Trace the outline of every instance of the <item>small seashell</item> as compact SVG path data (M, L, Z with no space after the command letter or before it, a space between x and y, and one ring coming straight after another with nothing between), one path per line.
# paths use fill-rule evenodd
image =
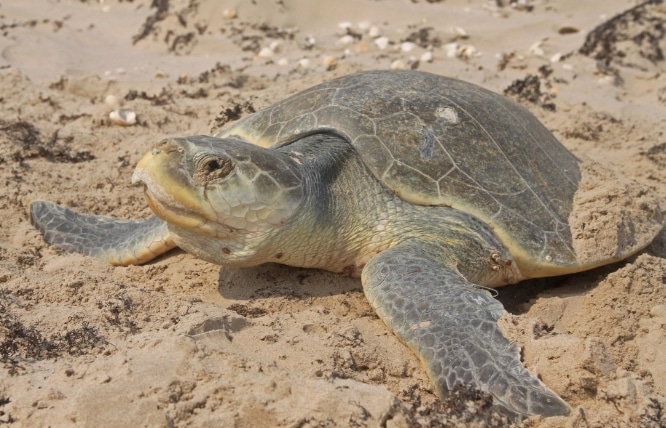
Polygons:
M429 63L433 61L433 53L429 51L426 51L421 55L420 60L422 62L427 62Z
M261 58L268 58L272 57L274 53L273 50L267 47L263 47L257 55Z
M314 47L316 43L316 40L314 36L310 35L307 35L305 39L305 48L309 49L310 48Z
M371 26L372 25L370 21L359 21L357 25L359 30L364 31L362 32L368 31Z
M344 21L339 23L338 24L338 28L343 29L341 30L346 30L352 27L352 23L348 21Z
M308 68L310 64L310 60L307 58L303 58L298 61L298 65L303 68Z
M344 46L347 45L354 43L355 40L353 36L349 35L345 35L338 40L337 44L340 45Z
M559 52L551 56L550 61L551 63L555 63L560 62L563 57L563 53Z
M274 52L278 52L278 49L280 45L280 41L276 40L273 40L269 45L269 49Z
M411 42L404 42L401 44L401 48L402 52L409 52L418 46L415 43Z
M543 49L542 50L542 46L546 39L543 39L531 45L528 50L529 53L538 56L543 56L545 53Z
M381 50L383 50L387 48L389 44L389 40L388 38L383 36L383 37L376 38L374 42L377 47Z
M355 52L358 53L364 53L368 51L370 47L369 46L366 42L362 41L355 45Z
M447 58L453 58L457 56L458 46L458 44L454 42L450 43L448 43L443 46L445 53Z
M117 96L110 94L106 96L104 100L105 104L111 107L116 107L120 105L120 100Z
M460 58L464 59L468 59L474 56L480 56L480 55L477 50L473 45L461 45L458 50L456 55Z
M322 60L322 64L327 68L335 65L337 62L336 58L332 56L324 56Z
M231 20L237 18L237 14L236 10L232 9L224 9L222 13L223 17L223 18Z
M390 68L393 70L400 70L405 69L406 65L405 64L402 60L396 60L391 63Z
M289 64L289 60L286 58L282 58L277 61L277 63L278 65L283 66L287 66Z
M112 123L125 126L130 126L136 124L136 114L134 111L122 109L117 109L109 113L109 118Z
M456 37L456 39L467 39L469 36L467 32L463 28L459 27L454 27L450 29L452 30L451 31Z
M381 28L377 26L373 25L368 29L368 33L369 37L374 38L380 37L382 33Z

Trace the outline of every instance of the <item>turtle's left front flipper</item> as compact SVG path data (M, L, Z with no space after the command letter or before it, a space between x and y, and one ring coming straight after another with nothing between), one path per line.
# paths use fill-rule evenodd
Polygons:
M70 252L75 252L102 259L114 265L142 264L177 246L170 237L166 223L155 216L145 220L127 220L104 216L82 215L56 204L45 201L35 201L30 205L31 222L43 235L46 242Z
M420 357L436 387L438 395L445 396L457 384L468 386L490 393L494 399L494 404L501 413L517 418L537 414L545 416L567 415L570 411L568 405L527 370L520 361L518 348L503 336L497 323L504 310L501 304L485 289L467 281L455 267L445 262L447 253L441 245L415 240L402 243L378 255L368 263L362 274L365 294L384 322Z

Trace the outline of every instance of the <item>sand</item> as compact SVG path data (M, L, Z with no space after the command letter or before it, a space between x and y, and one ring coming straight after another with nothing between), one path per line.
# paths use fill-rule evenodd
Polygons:
M514 97L532 111L570 150L643 185L666 207L666 72L664 26L666 7L659 0L597 26L638 4L628 0L549 1L421 0L251 1L181 0L74 1L0 0L0 423L12 426L218 426L251 427L502 425L483 410L487 397L462 390L445 402L438 400L417 358L382 324L366 301L359 280L329 273L271 265L245 269L222 269L177 250L143 266L117 267L47 246L28 220L29 202L44 198L83 212L137 218L150 215L140 189L129 184L134 166L151 145L165 137L209 133L246 114L314 84L355 71L370 69L412 68L461 78ZM626 261L568 277L528 282L498 290L512 337L521 348L525 365L572 406L571 417L526 420L529 427L654 427L666 425L666 237L663 229L653 244Z

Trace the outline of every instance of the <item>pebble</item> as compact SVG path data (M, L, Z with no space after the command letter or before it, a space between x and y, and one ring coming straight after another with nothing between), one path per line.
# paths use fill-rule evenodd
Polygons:
M274 52L277 52L280 45L280 41L276 40L273 40L269 45L269 49Z
M340 45L348 45L354 43L355 40L353 36L349 35L345 35L338 40L337 44Z
M551 56L550 61L551 63L555 63L560 62L563 56L564 55L560 52L558 52Z
M106 96L104 100L105 104L111 107L116 107L120 105L120 100L117 96L110 94Z
M398 59L398 60L393 61L390 66L391 69L394 70L401 70L406 68L406 67L405 63L401 60Z
M368 33L369 37L374 38L380 37L382 33L381 29L377 26L371 26L368 31Z
M420 60L422 62L427 62L429 63L433 61L433 53L429 51L426 51L421 55Z
M298 65L303 68L308 68L310 64L310 60L307 58L303 58L298 61Z
M368 52L370 47L369 46L366 42L361 41L355 45L355 52L358 53L363 53Z
M229 19L229 20L237 18L237 14L236 10L232 9L224 9L222 13L222 14L225 19Z
M480 56L480 54L474 46L472 45L466 44L468 45L463 45L459 47L457 55L459 57L464 59L468 59L474 56Z
M316 42L315 36L309 35L305 37L305 48L308 49L309 49L315 46Z
M322 60L322 64L327 68L335 65L337 62L336 58L332 56L324 56Z
M457 56L458 46L458 44L454 42L450 43L448 43L443 46L445 53L447 58L453 58Z
M109 119L115 124L126 126L130 126L136 124L136 114L133 110L117 109L109 113Z
M263 47L257 55L261 58L269 58L273 56L274 52L270 48L266 47Z
M469 36L467 32L463 28L459 27L452 27L451 31L456 37L456 39L467 39Z
M352 27L352 23L348 21L344 21L339 23L338 24L338 28L343 29L341 30L346 30Z
M377 47L381 50L383 50L387 48L389 44L389 40L387 37L381 36L383 37L376 38L374 42Z
M359 29L359 30L364 31L364 32L369 30L372 25L371 22L367 21L359 21L357 25Z
M401 44L401 48L402 52L409 52L416 48L417 46L415 43L411 42L404 42Z
M286 58L282 58L277 61L277 63L278 65L283 66L287 66L289 64L289 60Z

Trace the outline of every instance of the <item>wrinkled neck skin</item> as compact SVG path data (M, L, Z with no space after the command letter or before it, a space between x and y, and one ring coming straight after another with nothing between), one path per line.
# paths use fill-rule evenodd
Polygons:
M506 261L511 265L511 256L486 225L470 216L447 207L420 206L405 202L375 179L349 143L336 136L319 134L306 137L277 150L291 157L300 165L305 191L301 206L285 225L267 232L245 233L239 231L222 239L203 239L198 235L176 227L170 229L180 247L200 258L223 266L243 267L272 262L300 267L317 268L359 277L366 263L377 254L406 240L415 239L433 242L441 246L443 259L457 267L468 280L484 285L495 286L516 282L522 279L516 269L505 269ZM461 246L471 251L459 252Z

